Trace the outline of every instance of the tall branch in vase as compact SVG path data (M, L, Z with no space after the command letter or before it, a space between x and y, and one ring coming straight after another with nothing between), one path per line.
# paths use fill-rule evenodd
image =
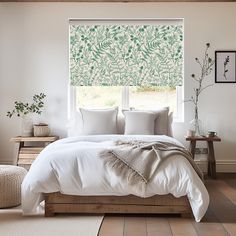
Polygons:
M198 136L202 134L202 131L200 129L199 118L198 113L198 109L199 97L202 92L209 87L215 85L213 84L204 85L205 81L210 74L211 74L213 66L215 62L210 56L209 57L208 51L210 47L210 43L207 43L203 58L204 59L200 60L197 58L195 58L196 64L197 62L200 68L200 72L198 76L197 76L194 74L191 75L191 77L197 84L197 85L194 89L194 95L188 100L185 101L188 102L192 102L194 105L194 111L195 113L193 123L194 121L194 130Z

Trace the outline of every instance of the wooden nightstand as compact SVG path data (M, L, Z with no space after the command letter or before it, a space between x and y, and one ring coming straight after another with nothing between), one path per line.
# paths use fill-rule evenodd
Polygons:
M38 137L27 137L19 136L11 139L10 141L17 143L19 143L18 153L17 158L17 165L20 166L24 167L28 170L30 166L38 155L45 147L47 145L59 139L59 137L58 136ZM26 143L28 143L31 145L26 145Z
M213 142L217 142L216 141L220 142L222 140L217 136L212 137L200 136L195 136L191 137L186 137L186 141L190 141L189 151L190 151L194 159L195 154L196 144L197 141L206 141L208 146L208 176L209 176L215 179L216 177L216 166L214 150Z

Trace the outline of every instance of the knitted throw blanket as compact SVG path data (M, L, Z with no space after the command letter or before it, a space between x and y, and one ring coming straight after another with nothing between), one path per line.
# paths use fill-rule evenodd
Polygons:
M172 156L180 155L187 159L197 173L201 179L203 179L203 175L201 171L195 163L190 152L184 148L175 144L167 142L147 142L139 141L129 142L117 141L115 147L111 149L102 151L99 155L104 161L106 165L120 177L124 181L131 187L135 187L138 192L145 193L146 186L149 181L152 177L155 172L158 168L163 160Z

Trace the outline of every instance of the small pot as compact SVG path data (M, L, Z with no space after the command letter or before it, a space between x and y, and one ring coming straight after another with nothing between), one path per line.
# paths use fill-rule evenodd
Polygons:
M36 124L38 125L34 125L34 136L37 137L44 137L49 136L50 132L50 130L47 124Z

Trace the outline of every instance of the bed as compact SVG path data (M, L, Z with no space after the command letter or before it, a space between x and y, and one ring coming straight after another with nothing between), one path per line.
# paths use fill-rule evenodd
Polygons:
M192 212L197 222L199 222L206 212L209 202L209 197L206 189L202 181L187 160L179 156L172 157L165 160L161 165L148 185L145 193L141 194L127 184L121 183L119 177L107 168L100 159L95 157L100 151L113 145L115 141L120 140L169 141L181 145L176 139L163 135L87 135L76 137L66 138L55 142L46 147L41 153L32 165L22 185L22 207L25 215L36 213L41 201L45 200L45 216L51 216L57 213L74 212L81 213L178 213L186 216Z
M165 158L158 154L160 149L153 149L157 145L166 144L179 147L185 152L183 145L172 136L171 127L171 118L168 107L155 111L128 111L124 113L123 119L117 119L118 108L101 110L91 110L81 109L79 118L71 130L81 133L75 133L70 137L59 140L47 146L35 160L22 184L22 207L24 215L35 214L40 208L42 203L45 199L45 216L52 216L58 213L137 213L141 214L172 213L188 216L192 214L198 223L206 212L209 202L209 196L201 178L201 174L191 157L186 159L178 152ZM116 150L118 143L122 143L126 146L120 146ZM128 152L123 152L122 148L128 147ZM145 149L140 149L140 143L144 144ZM126 144L132 142L131 148ZM140 159L141 154L147 155ZM138 143L135 148L132 144ZM127 161L131 159L132 165ZM113 155L118 150L119 154Z

